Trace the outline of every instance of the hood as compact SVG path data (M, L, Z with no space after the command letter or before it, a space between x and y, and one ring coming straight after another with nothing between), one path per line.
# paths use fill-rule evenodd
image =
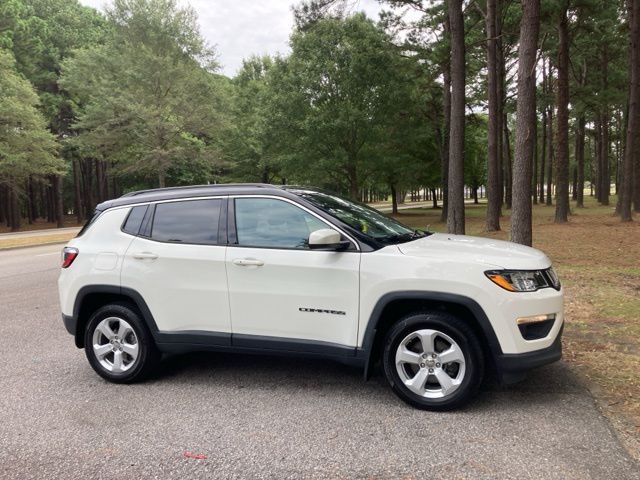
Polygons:
M543 252L536 249L511 242L486 238L461 235L434 233L435 234L406 243L397 245L400 251L407 256L424 257L430 257L440 260L447 257L454 261L482 263L486 265L508 269L517 269L530 270L547 268L552 265L549 259Z

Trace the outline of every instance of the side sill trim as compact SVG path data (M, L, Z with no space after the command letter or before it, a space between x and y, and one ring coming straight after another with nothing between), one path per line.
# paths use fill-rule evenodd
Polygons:
M308 340L304 339L296 339L254 335L240 334L232 334L232 345L236 347L266 350L274 350L294 352L318 354L322 355L346 357L355 357L356 348L328 342Z
M205 351L265 355L301 357L332 360L352 366L359 367L364 366L364 359L356 354L356 348L326 342L284 338L238 334L236 335L222 333L198 332L158 332L157 347L164 353L183 353L197 351Z

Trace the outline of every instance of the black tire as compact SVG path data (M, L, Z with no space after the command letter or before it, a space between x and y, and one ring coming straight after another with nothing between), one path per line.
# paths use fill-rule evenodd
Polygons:
M391 388L397 396L407 403L419 409L439 411L451 410L460 408L469 402L476 394L484 376L484 358L481 345L477 336L465 322L453 315L445 312L433 311L410 313L392 326L385 337L383 355L383 364L385 376ZM428 398L409 389L401 378L398 369L411 368L417 372L424 365L430 365L421 363L415 367L407 363L405 367L396 367L396 353L400 345L409 335L423 329L437 330L456 342L464 357L464 369L461 373L461 363L446 363L448 369L452 369L460 378L455 377L461 382L451 393L439 398ZM427 377L427 385L439 385L433 383L438 379L432 374L424 373ZM441 345L447 345L443 337L437 337L436 341ZM410 377L413 370L406 374ZM420 341L418 336L415 341ZM442 369L446 368L443 363Z
M125 303L114 303L106 305L95 311L89 320L85 332L84 342L86 356L92 368L103 378L114 383L132 383L140 381L146 378L158 364L161 356L148 329L133 306ZM137 350L137 355L133 361L133 356L122 354L122 346L119 352L129 360L129 365L126 371L118 372L111 371L102 364L94 348L94 334L98 326L106 319L111 317L124 320L132 329L135 337L128 333L128 341L136 340ZM111 325L117 326L119 322L113 321ZM105 337L101 337L102 342L107 339Z

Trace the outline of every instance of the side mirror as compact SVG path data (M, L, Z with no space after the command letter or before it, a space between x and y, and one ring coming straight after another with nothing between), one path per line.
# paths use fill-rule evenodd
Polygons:
M345 250L350 246L350 242L347 240L343 241L339 232L332 229L322 229L312 232L309 236L308 243L309 249L320 250L328 250L332 251Z

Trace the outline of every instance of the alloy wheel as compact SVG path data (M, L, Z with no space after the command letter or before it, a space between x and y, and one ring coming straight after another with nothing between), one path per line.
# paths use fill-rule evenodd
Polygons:
M465 358L461 347L449 336L440 331L433 329L421 329L408 334L400 343L397 348L395 358L395 364L397 372L401 380L410 391L425 398L443 398L452 395L462 383L465 375Z
M121 318L115 317L108 317L101 321L96 327L93 333L92 340L93 351L97 360L104 369L112 373L122 373L127 371L134 365L139 354L139 342L136 334L132 327L128 322Z

